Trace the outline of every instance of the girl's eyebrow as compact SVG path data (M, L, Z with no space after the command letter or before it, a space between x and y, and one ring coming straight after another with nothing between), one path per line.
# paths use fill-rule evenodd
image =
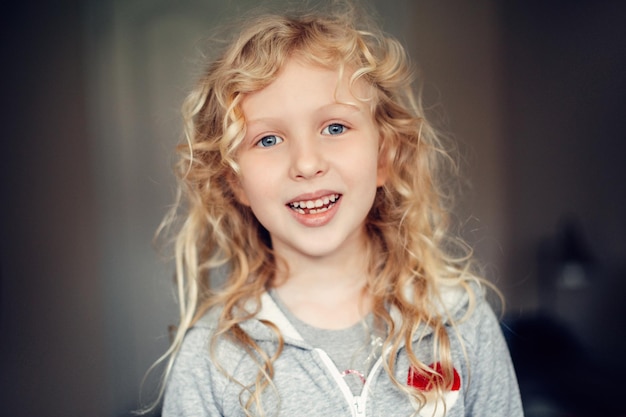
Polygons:
M280 118L272 117L261 117L254 119L246 119L245 121L248 131L252 128L258 127L262 129L272 127L281 122Z
M316 115L323 114L329 111L340 109L349 113L363 113L363 108L359 106L355 103L345 102L335 102L324 105L313 111L313 114ZM280 116L262 116L257 118L251 119L246 119L246 124L248 127L252 127L256 125L263 125L265 124L272 125L283 122Z
M349 102L334 102L327 105L320 107L319 112L329 109L331 110L335 108L343 108L351 112L360 112L363 110L362 109L358 104Z
M322 118L333 118L337 117L341 119L341 118L346 117L348 118L353 117L363 117L363 115L367 114L366 110L364 106L360 106L356 103L346 102L335 102L321 107L315 111L315 117Z
M356 116L360 115L364 113L363 107L355 103L347 102L334 102L320 107L313 112L316 117L325 118L329 116L332 118L335 114L336 111L340 113L336 116L343 117Z

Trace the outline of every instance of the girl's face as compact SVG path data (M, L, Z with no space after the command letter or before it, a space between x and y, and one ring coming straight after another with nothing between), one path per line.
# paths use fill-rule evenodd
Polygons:
M349 90L349 73L339 80L339 72L305 64L292 58L287 62L276 80L267 87L244 98L242 108L246 124L246 135L237 155L241 175L235 187L239 200L249 206L261 224L269 231L274 250L288 261L292 256L323 257L362 250L366 234L364 225L366 217L373 203L377 187L385 182L385 174L378 164L379 135L368 104L357 100ZM363 82L358 82L353 88L358 96L369 96L369 87Z

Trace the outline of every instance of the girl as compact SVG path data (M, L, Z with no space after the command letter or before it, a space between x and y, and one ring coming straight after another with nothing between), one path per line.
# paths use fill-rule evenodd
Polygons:
M443 176L449 158L411 91L411 74L403 48L396 41L365 25L366 20L350 11L324 13L287 16L268 15L246 22L240 35L213 62L185 102L184 111L187 143L180 146L180 191L185 207L175 245L181 319L169 356L163 406L163 416L513 416L522 415L515 374L497 320L483 298L481 282L471 271L469 255L459 252L448 235ZM220 266L227 266L226 278L219 286L211 276Z

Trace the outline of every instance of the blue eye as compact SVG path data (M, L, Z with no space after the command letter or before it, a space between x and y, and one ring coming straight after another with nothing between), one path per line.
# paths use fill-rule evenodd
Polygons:
M256 145L262 147L270 147L278 144L282 142L284 140L283 139L275 135L267 135L269 136L265 136L258 141Z
M333 135L338 135L344 133L347 129L347 127L339 123L331 123L331 124L324 128L322 132L322 134Z

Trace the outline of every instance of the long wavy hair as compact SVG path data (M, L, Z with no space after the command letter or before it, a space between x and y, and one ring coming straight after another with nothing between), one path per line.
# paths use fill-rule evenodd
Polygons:
M261 295L272 285L278 259L272 249L268 233L247 207L239 203L230 184L238 174L237 150L245 134L245 122L240 103L246 95L264 88L275 80L286 61L295 57L313 65L340 71L352 71L350 83L362 80L373 87L374 95L370 101L371 111L380 135L379 162L388 168L388 180L377 191L374 203L367 217L369 276L366 289L373 299L373 315L385 326L387 334L384 346L389 352L383 365L392 381L418 404L425 404L425 395L394 376L396 352L404 345L413 369L431 381L431 385L440 393L451 387L454 379L449 336L445 327L451 318L441 313L441 286L460 286L471 293L469 281L476 279L472 271L470 250L448 230L451 193L448 180L456 175L454 158L433 127L426 119L421 103L413 91L414 74L405 51L398 41L386 35L351 5L343 5L339 10L276 15L268 14L248 20L239 34L208 67L186 99L183 108L185 141L177 148L180 157L176 170L179 183L179 196L175 210L164 220L163 228L173 230L180 320L172 345L162 360L166 361L166 379L187 330L212 307L220 306L220 313L210 355L215 355L215 342L224 337L234 340L249 352L260 368L254 382L235 381L242 386L241 403L247 415L263 414L261 395L272 383L273 363L280 354L282 339L278 331L269 323L281 342L277 353L265 353L239 326L258 312ZM420 324L430 326L434 336L433 354L442 369L433 370L419 360L413 351L411 340ZM211 286L211 277L217 267L227 266L227 275L221 286ZM401 313L402 320L391 320L390 307Z

